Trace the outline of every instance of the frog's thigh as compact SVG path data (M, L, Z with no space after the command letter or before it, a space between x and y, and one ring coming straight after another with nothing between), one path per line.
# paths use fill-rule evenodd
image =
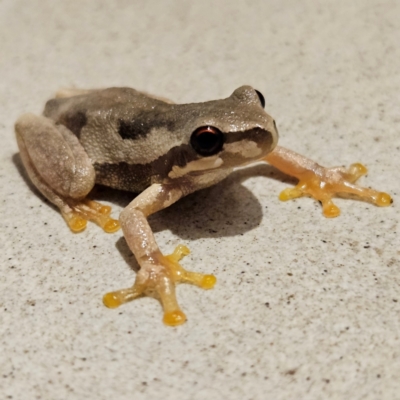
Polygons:
M60 207L62 211L65 204L65 198L79 199L84 198L94 185L95 181L95 172L90 160L75 135L64 126L55 124L51 119L31 114L25 114L18 119L15 126L17 140L22 160L34 185L53 203Z

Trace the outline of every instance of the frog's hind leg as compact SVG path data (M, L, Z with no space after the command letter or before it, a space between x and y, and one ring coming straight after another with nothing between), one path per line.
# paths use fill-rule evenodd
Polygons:
M50 119L29 114L25 114L18 119L15 126L16 135L22 161L32 182L43 195L52 203L58 207L69 226L75 233L85 229L87 220L93 221L100 225L106 232L115 232L119 227L119 223L109 217L111 208L89 200L84 199L93 187L95 182L95 172L90 160L75 135L65 127L61 125L57 125Z

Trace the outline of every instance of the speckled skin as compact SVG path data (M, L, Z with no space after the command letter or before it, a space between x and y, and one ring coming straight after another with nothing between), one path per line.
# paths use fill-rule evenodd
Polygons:
M172 104L128 88L113 88L102 90L77 91L71 90L62 92L58 97L48 102L41 117L30 114L23 115L16 123L16 134L22 160L33 183L52 203L58 206L72 230L78 231L86 227L86 220L96 221L107 232L115 231L120 225L109 217L110 209L84 199L96 183L140 193L122 212L119 220L125 237L141 268L132 287L107 294L104 298L105 306L114 307L148 293L160 299L164 309L164 322L169 325L179 325L187 319L176 302L175 283L182 282L192 283L204 288L212 288L216 277L185 271L177 262L189 251L179 246L172 256L165 257L159 249L147 220L149 215L167 207L189 193L214 184L225 178L234 168L256 161L265 161L300 180L295 189L288 189L281 194L282 201L308 194L323 203L324 216L333 217L339 215L339 209L330 200L337 192L356 194L380 205L390 205L390 195L359 187L353 182L366 171L365 167L355 163L349 170L342 168L327 169L292 151L277 146L278 135L274 120L263 110L262 97L250 86L241 86L226 99L192 104ZM192 139L196 132L205 127L216 128L221 141L214 152L205 156L203 150Z
M64 125L77 136L81 144L96 170L96 182L112 187L136 192L140 192L153 183L160 183L164 181L174 165L184 167L187 163L202 158L190 145L190 136L197 127L209 125L215 126L225 134L225 143L238 142L242 140L253 140L261 150L256 156L244 157L238 151L233 154L227 151L220 153L224 168L230 168L253 160L270 151L277 143L277 133L274 127L272 118L264 111L254 90L248 86L242 86L226 99L202 103L184 104L170 104L129 88L109 88L67 98L58 98L48 101L43 114L57 124Z

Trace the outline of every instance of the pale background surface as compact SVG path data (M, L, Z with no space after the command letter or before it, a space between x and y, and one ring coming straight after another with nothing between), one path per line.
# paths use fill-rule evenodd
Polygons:
M362 399L400 399L400 248L399 244L400 56L400 2L396 0L274 1L90 1L0 0L0 126L1 138L0 185L2 205L0 300L0 399ZM120 232L108 236L92 223L83 234L71 235L58 212L24 182L13 132L13 122L25 111L40 113L46 100L60 87L87 88L126 85L181 102L195 102L227 96L241 84L251 84L265 94L268 112L276 118L283 144L328 166L362 161L370 168L370 174L362 179L363 184L392 193L394 206L382 209L359 201L337 200L343 216L332 220L323 219L319 204L307 198L280 204L276 195L290 183L271 178L271 169L261 165L235 173L216 187L195 194L150 219L160 245L167 254L179 243L187 244L193 253L182 262L186 268L216 274L219 282L211 292L184 285L178 287L179 300L189 319L185 325L174 329L163 326L161 308L156 301L146 298L111 311L100 303L103 293L133 284L134 272L128 265L135 265ZM114 205L114 216L132 197L100 189L94 197Z

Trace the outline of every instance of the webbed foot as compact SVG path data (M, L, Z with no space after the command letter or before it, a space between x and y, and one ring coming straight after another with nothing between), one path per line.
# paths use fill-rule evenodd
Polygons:
M186 321L186 316L180 308L177 302L175 291L175 285L178 283L190 283L204 289L212 289L216 282L216 277L213 275L208 275L187 271L177 262L190 253L189 249L186 246L178 245L172 254L165 256L160 253L155 255L142 263L141 268L137 275L135 283L133 287L108 293L103 298L103 304L109 308L116 308L122 304L143 296L148 295L158 298L161 302L164 312L163 322L167 325L172 326L180 325Z
M378 206L388 206L393 202L389 194L371 189L358 186L354 184L357 179L367 173L366 167L360 163L356 163L351 165L348 169L342 167L330 168L325 168L321 166L304 172L299 176L299 183L293 188L288 188L282 191L279 196L280 200L285 201L304 196L310 196L322 203L323 211L324 216L330 218L336 217L340 214L340 210L332 201L333 197L339 195L343 197L355 195Z
M83 231L86 227L88 221L94 222L102 228L106 233L115 233L120 227L119 221L115 220L110 217L111 211L111 207L92 200L85 199L70 206L71 211L66 212L62 212L63 217L72 231L76 233Z

